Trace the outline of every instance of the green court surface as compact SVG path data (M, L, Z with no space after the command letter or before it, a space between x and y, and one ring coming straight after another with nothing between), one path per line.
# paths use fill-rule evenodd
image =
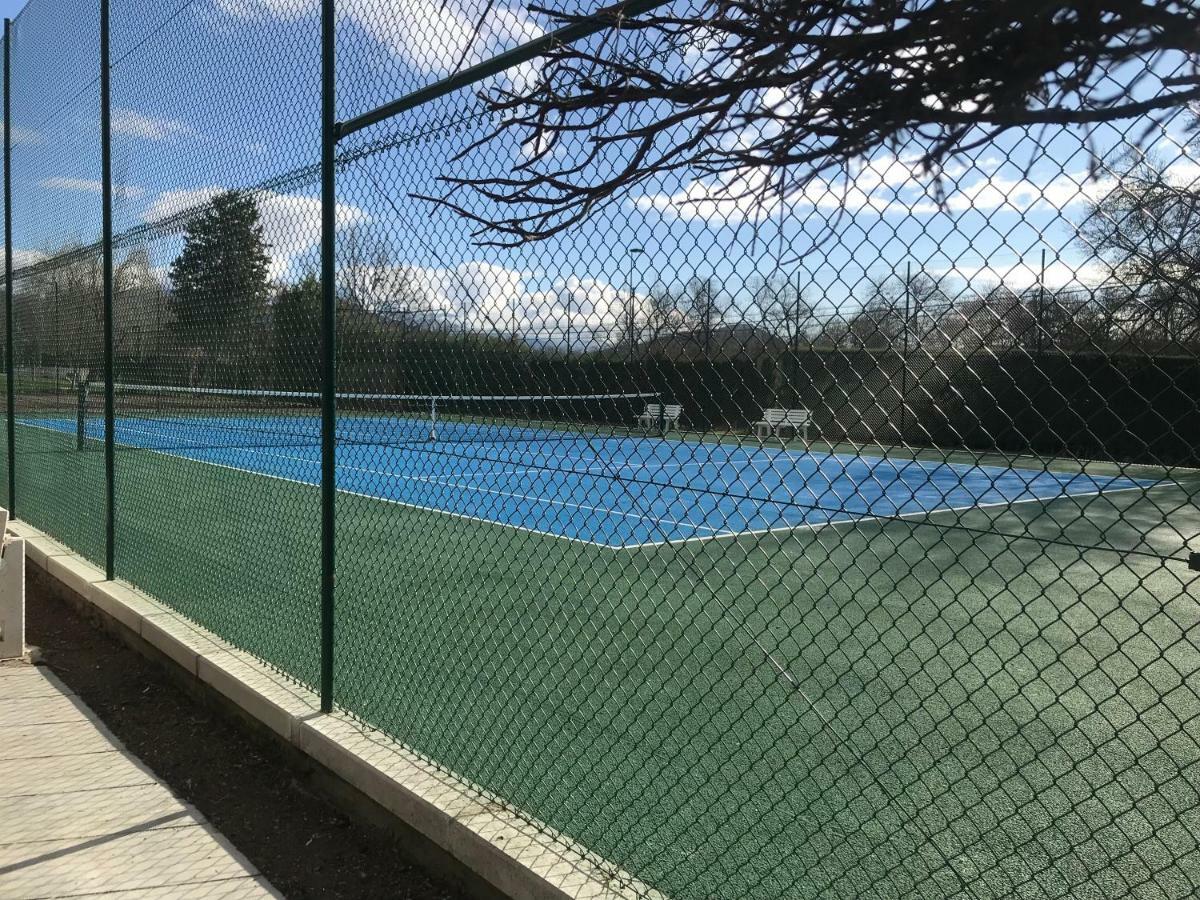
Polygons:
M339 498L335 690L340 705L674 897L710 897L1185 897L1200 883L1200 584L1183 562L1184 540L1200 533L1200 517L1177 478L1147 491L932 515L620 552L346 494ZM117 574L307 685L317 680L320 502L310 486L152 452L121 449L117 455ZM18 431L17 514L95 560L103 557L103 454L69 451L67 436L21 427Z

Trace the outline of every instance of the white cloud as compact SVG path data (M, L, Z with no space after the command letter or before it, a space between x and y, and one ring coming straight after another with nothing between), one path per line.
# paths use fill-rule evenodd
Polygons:
M19 269L42 261L46 259L48 255L43 251L28 249L14 248L12 261L14 269Z
M321 234L320 221L321 202L319 197L265 191L254 194L271 260L270 273L272 278L280 278L287 274L296 258L318 246ZM160 222L187 211L200 209L225 190L221 187L211 186L195 189L163 192L145 211L142 218L149 223ZM335 225L340 229L364 222L369 218L364 211L354 206L339 203L335 211Z
M214 4L217 9L233 17L246 20L261 18L273 18L283 20L296 20L316 10L318 5L311 0L307 3L294 0L215 0Z
M13 126L11 133L11 142L13 146L26 145L34 145L41 144L44 139L41 133L37 131L19 126ZM0 126L0 131L2 131L2 126Z
M729 175L723 183L694 180L674 194L654 193L632 199L638 209L655 210L684 220L753 221L808 208L831 211L842 208L850 214L871 213L882 216L893 214L935 215L943 210L932 197L917 160L884 155L856 165L847 177L812 180L805 189L784 196L768 191L760 200L759 191L769 174L766 169L749 169ZM1113 188L1112 177L1093 178L1086 170L1056 172L1023 176L1002 173L1000 160L989 157L968 168L962 165L946 170L945 211L956 214L972 211L986 213L1043 211L1054 215L1078 204L1095 201ZM1168 176L1182 185L1200 182L1200 163L1182 155L1167 168Z
M153 117L133 109L121 107L112 107L110 124L113 133L122 134L154 141L165 141L174 137L193 134L195 130L185 122L174 119Z
M536 290L529 287L530 274L483 261L469 261L453 267L400 266L383 270L367 267L352 274L343 269L342 279L352 278L369 306L379 311L392 311L428 324L445 323L452 327L466 327L472 331L519 335L545 343L562 345L569 334L576 349L620 338L628 313L628 294L602 280L572 276L555 280L549 287ZM646 297L637 297L635 313L639 320L645 317Z
M539 37L545 32L522 6L497 5L481 20L477 4L470 0L408 0L404 3L388 3L377 0L341 0L336 7L339 17L358 27L390 54L418 72L438 76L447 74L462 62L470 65L498 51ZM227 15L245 21L268 19L288 21L319 14L319 4L314 0L214 0L215 9ZM536 69L528 65L506 74L509 81L528 78Z
M957 263L947 268L930 270L931 274L960 282L967 288L978 292L999 284L1018 292L1034 287L1040 284L1049 289L1094 286L1106 280L1111 274L1111 269L1100 260L1091 260L1077 264L1061 260L1050 261L1043 272L1039 258L1019 259L1008 265L1000 263L963 264Z
M45 178L38 182L39 186L47 189L60 191L90 193L98 195L102 193L103 185L100 180L60 176ZM115 198L136 199L144 195L144 190L140 187L133 185L114 184L113 189Z

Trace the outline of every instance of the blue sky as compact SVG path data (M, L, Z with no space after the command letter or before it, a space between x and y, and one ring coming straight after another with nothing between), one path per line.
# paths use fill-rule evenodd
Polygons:
M379 304L416 293L425 305L480 327L514 324L523 331L560 329L568 316L598 324L620 315L630 289L641 297L657 284L680 285L693 277L710 278L731 298L745 300L748 282L767 275L789 279L827 310L863 294L868 279L913 267L976 288L1002 281L1019 289L1038 281L1043 251L1050 286L1096 282L1107 274L1074 234L1087 202L1110 186L1089 176L1090 155L1078 133L1053 134L1037 146L1029 135L1011 134L948 168L948 202L941 208L910 158L881 152L847 172L765 206L718 199L711 183L680 176L643 186L561 237L515 250L478 246L464 220L410 195L441 192L437 177L461 172L503 174L529 152L511 139L492 142L457 164L450 159L490 124L470 115L476 103L463 91L357 135L346 149L400 134L408 136L345 168L339 175L340 263L347 279L360 279ZM312 0L184 0L164 5L156 22L128 3L113 6L113 122L118 234L201 204L220 189L255 187L318 160L318 4ZM17 264L98 236L99 210L95 25L73 0L34 0L18 23L14 46L14 187ZM346 118L445 75L460 60L472 62L540 34L545 24L518 5L501 5L480 34L473 0L341 0L339 27L339 116ZM266 189L259 199L276 279L289 280L315 265L319 204L315 172ZM1182 116L1148 141L1181 180L1193 181L1200 169L1180 146ZM145 245L160 279L182 244L176 232L151 235ZM1090 136L1102 153L1115 153L1140 122L1098 127ZM529 76L529 68L501 77L509 85Z

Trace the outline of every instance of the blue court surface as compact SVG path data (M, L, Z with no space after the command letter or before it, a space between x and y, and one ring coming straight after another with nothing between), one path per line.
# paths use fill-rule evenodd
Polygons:
M769 446L566 432L446 423L437 440L427 440L428 422L348 416L340 421L336 484L340 492L616 549L625 549L679 541L722 539L872 518L914 517L936 512L1148 488L1154 481L1035 470L823 453ZM319 483L320 450L314 417L261 417L236 419L198 416L151 419L118 416L113 434L119 447L148 449L199 462L315 485ZM23 418L23 424L74 434L75 421L62 418ZM102 439L102 424L89 420L87 438Z

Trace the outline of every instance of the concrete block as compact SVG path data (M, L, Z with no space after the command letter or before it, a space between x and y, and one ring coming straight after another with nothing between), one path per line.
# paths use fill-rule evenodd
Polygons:
M0 549L0 634L0 659L14 659L22 656L25 649L25 561L26 539L5 534Z
M91 603L135 633L140 634L142 621L145 617L169 611L166 607L119 581L102 581L90 584L86 597Z
M304 697L301 691L261 664L252 663L233 651L220 651L198 656L196 671L199 679L227 698L253 718L263 723L282 738L291 743L300 717L316 714L317 710L315 703Z
M369 735L350 722L335 716L322 716L300 723L297 745L305 753L382 806L439 847L447 848L450 816L431 799L438 794L440 783L393 749L371 740Z
M40 532L36 532L31 536L26 538L26 554L28 561L45 571L47 567L47 560L56 556L71 555L71 551L65 546Z
M214 653L224 649L210 639L196 627L173 613L160 613L144 616L141 620L141 637L192 675L198 675L198 659L200 655Z
M558 854L546 859L549 849L536 842L515 842L513 847L507 846L510 838L518 838L522 830L511 816L498 810L481 813L452 822L449 830L450 844L448 848L455 858L507 895L535 900L566 900L567 894L558 889L549 875L551 871L564 874L571 869ZM542 863L539 871L533 864Z
M9 533L15 536L27 538L39 537L44 536L41 531L22 521L9 519L6 523L5 530Z
M56 579L67 588L81 597L86 597L92 584L105 580L105 574L103 570L77 555L68 553L48 557L44 567L48 575Z

